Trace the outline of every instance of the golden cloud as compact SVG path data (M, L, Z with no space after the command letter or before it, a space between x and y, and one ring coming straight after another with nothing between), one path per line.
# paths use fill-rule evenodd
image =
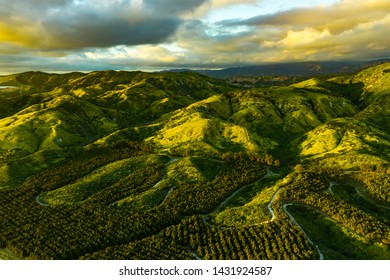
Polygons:
M389 56L390 42L388 31L390 24L390 0L342 0L332 5L295 9L268 15L262 15L250 19L225 21L212 24L200 19L207 11L232 5L257 3L257 0L191 0L181 5L180 11L192 11L199 6L197 11L183 18L182 12L170 17L156 11L148 11L138 10L136 15L130 11L118 9L111 11L81 8L76 12L69 8L73 0L55 0L66 8L59 11L51 8L56 5L52 4L50 9L42 9L41 15L31 4L30 11L25 11L16 16L16 10L0 10L0 53L10 55L29 55L38 57L49 56L65 56L61 63L66 60L73 68L72 61L88 66L92 63L109 67L119 65L169 65L175 67L183 65L187 67L205 65L219 67L243 64L299 60L363 59ZM149 7L155 7L159 2L155 0L147 0ZM169 3L182 3L178 0L170 0ZM7 55L7 63L12 63L11 57ZM7 1L7 7L17 1ZM42 4L50 0L38 0ZM127 1L117 0L123 4Z
M210 37L198 29L194 33L194 39L183 35L180 40L192 46L192 50L205 60L209 56L219 63L233 64L239 61L248 64L252 63L273 62L288 60L320 60L343 59L361 59L388 56L390 48L390 40L388 34L388 26L390 26L390 0L364 0L360 1L344 0L332 5L295 9L274 14L260 16L246 20L235 20L221 22L219 28L225 31ZM247 26L249 31L236 34L227 35L228 31L237 26Z
M384 0L362 0L360 1L344 0L329 6L321 6L310 8L303 8L286 11L275 14L255 17L242 22L241 24L245 24L261 26L267 26L267 25L288 27L308 27L320 30L328 30L332 33L340 33L353 28L360 24L378 20L387 16L390 11L390 1Z

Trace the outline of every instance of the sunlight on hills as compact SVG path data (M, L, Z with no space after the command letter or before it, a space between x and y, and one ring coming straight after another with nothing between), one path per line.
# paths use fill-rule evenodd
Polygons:
M370 67L354 74L310 77L287 77L288 82L270 86L240 83L238 77L233 84L191 72L175 73L154 73L107 71L85 73L51 74L32 72L0 77L0 149L0 225L0 244L1 258L40 259L135 259L140 258L163 259L332 259L337 258L376 259L389 256L390 233L389 228L390 120L390 63ZM330 232L335 238L329 241ZM263 80L275 80L273 76Z

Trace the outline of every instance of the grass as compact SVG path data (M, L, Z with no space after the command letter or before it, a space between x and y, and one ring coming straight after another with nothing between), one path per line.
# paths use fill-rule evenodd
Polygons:
M366 240L347 231L331 220L323 215L311 209L304 206L298 206L294 205L289 207L289 211L313 241L317 245L324 254L324 259L350 260L369 259L386 260L390 259L390 252L388 248L377 243L370 243Z
M55 166L65 162L70 159L74 158L82 150L79 148L68 148L70 149L54 150L45 150L39 151L27 156L20 158L16 160L9 160L4 162L0 162L0 187L11 187L11 188L20 186L26 178L47 168Z
M224 151L242 151L277 154L289 161L319 161L327 166L337 161L344 168L354 168L362 162L375 161L389 162L390 154L386 151L390 143L390 138L386 131L390 123L386 90L389 78L389 64L383 64L349 76L339 76L325 81L319 78L313 78L288 86L235 90L221 81L190 73L155 73L103 71L86 74L74 73L63 75L52 75L36 72L1 77L0 83L17 86L21 91L7 91L0 94L0 104L14 108L5 114L11 114L0 119L0 160L6 161L27 156L38 151L80 146L90 143L98 145L125 139L153 144L156 153L219 157ZM356 91L359 83L363 83L361 101L348 92ZM360 160L354 165L353 158ZM4 165L1 173L6 174ZM371 93L376 98L368 98Z
M152 188L136 196L132 196L128 197L116 202L111 206L116 209L124 210L126 211L130 211L143 212L151 209L157 206L163 202L168 193L172 187L165 181L160 184L156 188Z
M362 210L389 226L390 226L390 213L389 209L383 207L367 199L362 196L356 191L356 187L349 185L334 185L332 188L334 194L338 196L343 200L349 204L354 206Z
M286 87L274 87L266 89L237 90L232 93L232 88L220 81L195 74L185 73L165 73L147 74L139 72L130 73L109 71L85 74L73 73L66 75L52 75L31 72L18 76L3 79L15 80L18 85L32 87L27 93L39 97L35 103L26 104L18 115L18 123L14 123L18 128L10 128L10 120L4 120L7 124L3 135L9 135L3 153L12 156L26 155L40 149L59 149L65 146L82 145L88 141L98 143L120 139L132 139L153 144L157 152L176 153L183 155L207 155L218 156L225 151L248 151L266 153L279 150L293 139L335 118L349 116L356 114L356 109L352 103L341 95L332 91L336 86L331 87L331 82L324 82L317 79L311 79ZM8 139L13 137L16 139L28 136L32 139L23 139L27 146L17 150ZM323 150L329 148L330 143L324 145ZM84 112L77 116L76 112ZM311 154L317 151L307 151Z
M220 161L212 159L199 157L192 157L188 160L190 160L192 165L197 171L200 176L198 177L203 181L210 181L216 177L223 167L224 163ZM188 170L187 167L186 170Z
M363 163L367 163L371 164L375 162L379 162L386 163L390 156L389 152L386 147L390 147L390 140L389 135L380 130L365 123L351 118L340 118L329 122L314 129L306 134L304 139L300 145L300 155L302 158L320 160L322 164L329 165L336 162L339 167L346 169L356 169Z
M191 184L207 182L213 179L219 173L223 166L223 163L215 160L198 157L186 157L184 158L179 158L170 163L166 166L164 178L154 187L140 194L128 197L114 203L113 206L118 209L129 211L129 210L136 211L146 211L161 204L165 199L170 191L183 184Z
M16 260L19 259L7 250L5 249L1 249L0 247L0 259L3 260Z
M206 114L198 112L185 112L181 111L164 121L165 126L151 137L147 138L145 141L157 147L159 150L166 151L174 149L180 151L193 143L204 143L211 146L214 150L213 155L222 153L221 151L237 150L244 151L268 151L277 145L277 143L254 133L239 125L233 124ZM203 155L208 155L199 149L196 154ZM204 150L204 145L199 146Z
M71 204L83 201L95 193L113 184L126 177L130 173L136 169L148 166L152 166L166 162L167 158L164 156L153 155L149 156L143 156L117 161L106 165L97 169L86 176L69 185L64 186L58 189L44 193L40 197L41 200L46 203L52 205Z
M390 163L390 64L384 64L347 76L338 76L330 79L314 78L290 85L264 88L234 88L222 81L191 73L153 73L110 71L56 75L34 72L0 77L0 85L12 85L18 88L0 90L0 188L20 186L26 178L42 170L67 162L87 147L99 147L122 140L151 144L154 155L122 160L105 165L67 185L41 195L42 201L54 205L78 203L121 180L133 171L143 167L165 164L163 179L151 189L148 184L137 194L119 200L112 205L123 211L147 211L163 203L169 192L187 183L199 186L214 179L225 165L218 160L224 151L241 151L263 154L268 153L280 160L286 169L295 164L322 166L336 166L345 169L357 169L362 163L379 164L388 167ZM317 243L328 258L338 259L361 258L389 259L388 251L379 244L369 243L321 214L306 207L292 206L288 208L311 238ZM267 178L235 193L211 219L217 225L237 226L254 225L271 219L267 204L280 185L276 178ZM358 195L351 186L334 186L335 195L379 220L388 223L390 217L385 210ZM178 157L177 161L168 163L168 156Z
M254 89L237 91L232 98L233 114L230 119L235 123L246 129L249 135L255 134L263 139L269 139L269 143L273 143L273 145L257 145L259 150L281 155L288 160L292 160L284 155L287 153L296 154L295 148L300 144L301 136L322 125L336 118L345 117L350 117L357 113L357 109L351 101L340 95L329 90L327 83L325 88L322 84L316 81L319 85L315 87L310 86L310 83L300 87L288 86L290 87L274 87L266 89Z
M385 63L380 65L366 69L358 73L353 77L352 82L363 82L364 86L363 99L371 101L375 99L384 94L389 94L390 82L390 74L388 70L390 67L390 63Z
M219 212L213 215L212 220L215 224L227 226L245 226L258 224L262 222L270 220L271 216L267 206L278 187L276 184L277 179L273 178L267 178L245 188L240 189L235 196L230 199L219 211Z
M166 171L167 175L167 180L176 185L190 183L203 183L210 180L214 179L223 167L223 163L199 157L184 157L186 158L181 158L168 166Z
M5 154L8 158L11 156L25 156L39 150L58 149L64 147L79 145L85 142L90 138L98 137L118 129L118 125L111 120L104 116L104 112L94 106L83 103L69 96L54 98L45 109L30 108L7 118L0 119L0 145L3 151L1 156ZM78 107L79 114L74 114L73 110L76 110L71 106ZM67 107L72 108L68 112Z
M305 80L301 82L291 85L291 87L298 88L314 88L321 89L320 84L320 80L316 78L310 78L312 79Z

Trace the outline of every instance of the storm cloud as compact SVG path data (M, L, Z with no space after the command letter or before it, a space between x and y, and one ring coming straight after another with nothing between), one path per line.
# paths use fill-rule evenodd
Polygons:
M49 19L44 22L45 28L48 35L48 48L63 49L79 49L89 47L109 47L117 45L126 45L155 44L163 42L176 31L181 21L178 18L161 16L155 17L146 16L142 18L136 17L125 18L115 17L111 17L107 15L101 15L86 13L71 18L71 23L69 24L67 19L62 18L58 19L53 18Z
M209 0L167 0L163 1L159 0L143 0L143 2L146 8L150 8L152 10L159 11L160 13L171 14L179 14L185 12L192 11L208 1Z
M276 0L272 3L261 0L48 0L0 0L0 71L28 70L35 69L59 71L64 70L123 69L125 70L194 67L225 67L272 62L289 61L356 59L367 59L389 56L390 44L388 29L390 22L390 1L386 0L324 0L323 5L321 0L296 6L291 4L305 1L291 0L289 9L280 9L281 0ZM216 21L217 15L230 10L229 16ZM275 8L262 13L261 6ZM242 12L252 8L249 18Z
M155 44L163 42L175 33L182 21L178 14L190 11L203 4L203 0L180 1L176 0L161 1L151 0L138 1L134 0L77 0L47 0L19 1L0 0L1 9L0 28L0 37L3 41L28 48L44 49L48 50L55 49L78 49L96 47L109 47L117 45L126 45Z

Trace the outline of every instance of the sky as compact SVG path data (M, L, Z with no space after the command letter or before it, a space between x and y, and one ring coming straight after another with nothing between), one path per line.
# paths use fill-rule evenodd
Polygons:
M107 70L143 70L148 71L178 68L206 68L213 69L256 64L298 61L374 59L389 56L390 48L389 28L390 24L390 0L201 0L0 0L0 73L13 73L34 70L56 72Z

